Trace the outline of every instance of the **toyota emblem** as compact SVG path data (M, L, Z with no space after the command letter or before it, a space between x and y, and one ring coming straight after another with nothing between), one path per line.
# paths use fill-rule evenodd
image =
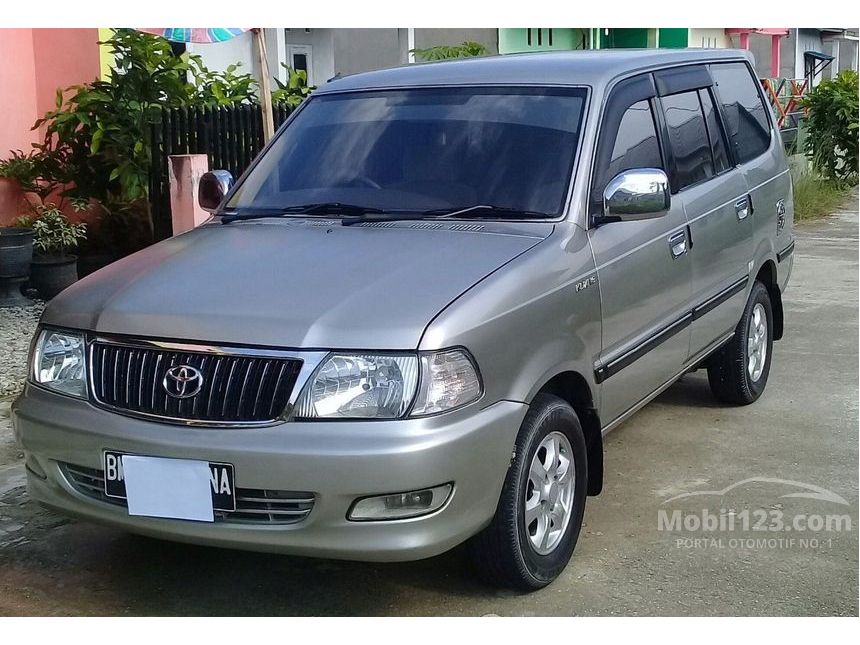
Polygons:
M179 399L184 399L192 397L199 393L203 386L203 375L197 368L187 365L180 365L169 368L164 378L163 383L164 389L169 396Z

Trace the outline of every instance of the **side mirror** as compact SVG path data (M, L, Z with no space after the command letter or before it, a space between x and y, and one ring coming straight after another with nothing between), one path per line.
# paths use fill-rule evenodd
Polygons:
M216 211L226 195L232 187L234 183L233 175L228 171L224 170L215 170L206 173L201 177L198 187L198 203L205 210L211 213Z
M603 194L603 220L616 221L638 221L662 216L668 211L671 201L668 178L663 170L655 168L642 168L623 171L611 180L606 187Z

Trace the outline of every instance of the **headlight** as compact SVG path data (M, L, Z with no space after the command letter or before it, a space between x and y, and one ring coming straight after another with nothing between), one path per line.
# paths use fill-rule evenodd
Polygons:
M461 349L417 354L332 354L319 366L302 393L295 409L295 417L300 419L337 418L395 419L404 417L408 413L415 416L433 414L464 405L478 398L481 392L481 386L477 371L470 358Z
M329 356L317 370L297 405L296 416L302 418L331 417L374 418L397 418L404 415L414 396L418 380L418 360L416 355L333 354Z
M80 397L87 397L84 336L78 333L46 329L40 332L34 347L32 377L34 382L57 392Z

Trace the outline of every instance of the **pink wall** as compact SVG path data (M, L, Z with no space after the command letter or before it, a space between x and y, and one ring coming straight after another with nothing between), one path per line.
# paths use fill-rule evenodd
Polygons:
M35 120L54 107L57 88L88 82L98 77L100 69L97 28L87 29L0 29L0 85L3 89L4 104L0 120L0 158L7 156L9 150L20 149L26 152L31 149L31 143L41 138L39 133L29 131Z
M27 152L34 137L30 130L36 117L36 84L35 61L33 46L32 29L0 29L0 85L3 89L3 107L0 116L0 158L5 158L10 150L20 149Z
M54 29L43 28L32 30L37 82L36 91L36 109L39 116L55 108L56 93L57 89L92 81L98 78L100 71L98 40L98 29Z

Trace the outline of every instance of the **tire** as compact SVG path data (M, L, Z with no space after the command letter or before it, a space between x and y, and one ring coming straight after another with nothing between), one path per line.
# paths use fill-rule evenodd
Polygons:
M711 390L718 400L732 404L747 405L756 401L765 389L769 373L772 355L773 341L773 318L771 302L767 288L757 280L753 286L747 303L732 339L708 361L708 377ZM765 328L763 332L758 321L763 321ZM757 355L758 359L751 362L751 358ZM758 347L758 353L754 352L752 347Z
M467 543L467 549L479 576L492 585L527 591L539 589L551 583L565 568L574 550L581 528L587 492L587 455L585 439L578 417L570 405L556 396L541 393L533 401L517 436L512 462L508 470L496 512L489 526ZM556 463L558 480L553 480L551 469L540 490L536 488L530 471L536 458L538 462ZM550 517L557 522L539 536L542 521ZM548 448L555 441L562 458L553 460ZM526 502L530 505L530 515L537 513L538 517L526 524ZM568 467L564 468L563 455L569 451ZM544 474L543 465L537 465L535 472ZM545 502L534 505L537 498L543 499L546 491ZM546 513L540 509L556 509L556 513ZM565 498L570 512L563 512ZM536 542L544 542L542 553ZM572 484L572 491L566 487L568 482Z

